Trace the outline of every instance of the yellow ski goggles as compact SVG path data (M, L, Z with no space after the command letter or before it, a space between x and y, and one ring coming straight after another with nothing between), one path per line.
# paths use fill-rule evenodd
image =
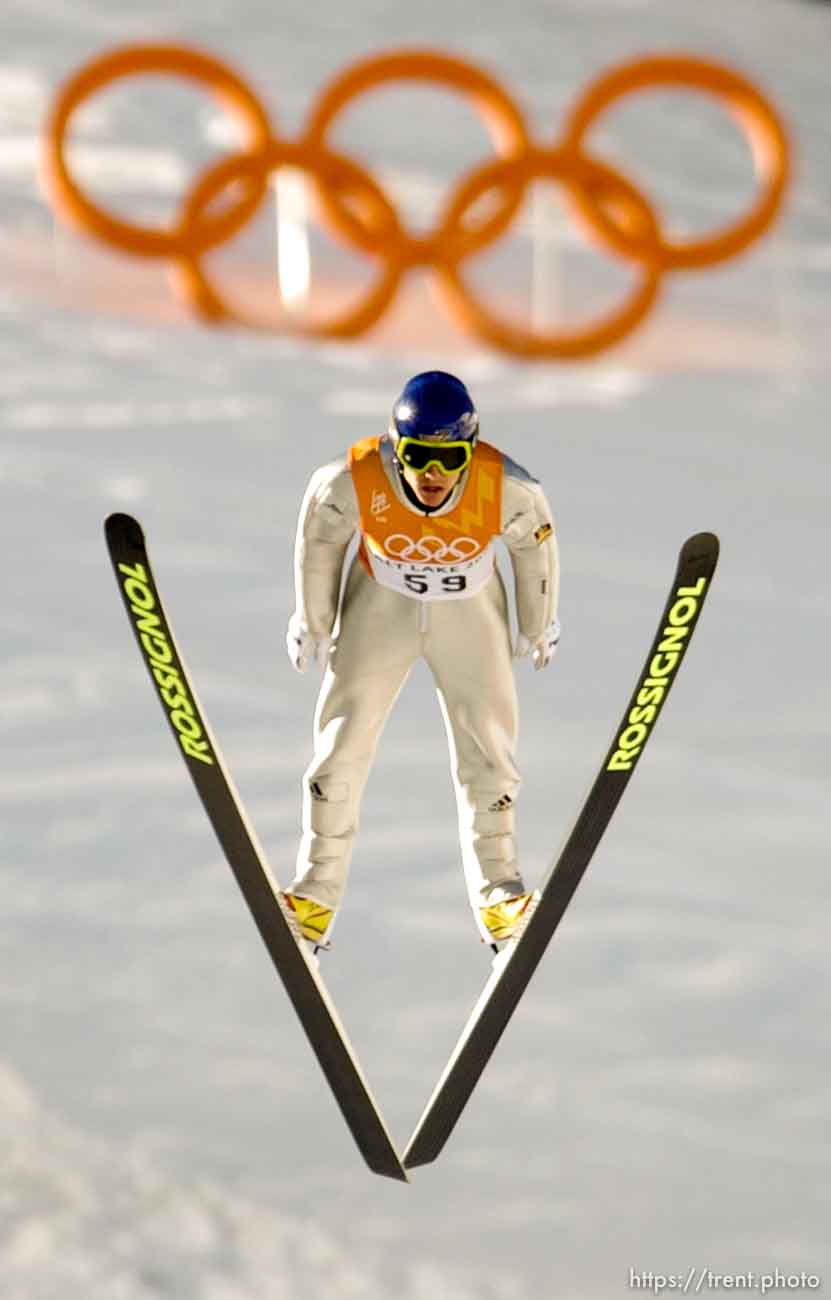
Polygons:
M440 442L429 440L422 440L406 436L399 438L396 444L396 454L400 462L419 474L425 473L432 465L437 465L444 473L453 473L465 469L470 463L473 452L472 442L462 440Z

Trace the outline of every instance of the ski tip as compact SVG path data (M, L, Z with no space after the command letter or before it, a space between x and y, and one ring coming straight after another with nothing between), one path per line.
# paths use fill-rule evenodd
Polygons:
M682 557L686 560L701 558L714 564L718 557L720 548L720 542L718 537L715 533L704 531L690 536L686 541L682 549Z
M107 540L111 543L116 540L140 547L144 547L144 535L140 524L133 516L120 512L114 512L105 519L104 527Z

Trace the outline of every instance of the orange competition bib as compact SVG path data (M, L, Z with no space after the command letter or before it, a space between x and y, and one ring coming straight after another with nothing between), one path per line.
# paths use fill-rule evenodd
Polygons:
M369 574L381 584L414 599L427 601L467 598L478 593L494 572L495 561L493 538L501 533L502 453L484 441L476 444L462 497L453 510L442 516L419 517L398 501L385 473L379 451L380 437L370 437L355 444L349 451L349 462L359 506L361 540L358 554Z

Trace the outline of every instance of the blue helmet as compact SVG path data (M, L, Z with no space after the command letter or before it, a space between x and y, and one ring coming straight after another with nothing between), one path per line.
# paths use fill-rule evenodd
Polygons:
M464 384L453 375L440 371L428 371L416 375L407 382L393 408L390 431L394 438L403 437L449 441L475 441L478 431L478 415L473 402Z

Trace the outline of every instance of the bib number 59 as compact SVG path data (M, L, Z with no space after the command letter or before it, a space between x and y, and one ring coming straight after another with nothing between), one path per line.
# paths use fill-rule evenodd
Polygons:
M449 574L439 577L435 574L442 592L453 593L459 593L464 591L466 587L466 576L458 574ZM423 595L428 594L430 590L430 583L428 575L408 572L404 576L405 584L409 590L416 594Z

